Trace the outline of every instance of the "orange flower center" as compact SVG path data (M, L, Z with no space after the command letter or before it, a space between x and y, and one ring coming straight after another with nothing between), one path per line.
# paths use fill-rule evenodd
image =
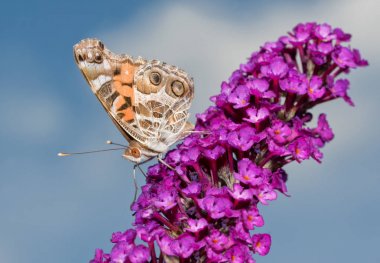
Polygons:
M302 151L298 148L296 148L295 151L296 155L299 155L301 152Z

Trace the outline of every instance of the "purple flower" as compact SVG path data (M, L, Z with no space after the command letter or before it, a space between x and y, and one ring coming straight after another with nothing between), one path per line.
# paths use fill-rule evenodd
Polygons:
M341 29L339 28L335 28L333 32L336 37L336 39L342 42L345 42L350 40L351 39L351 35L346 33Z
M275 97L275 93L273 91L269 90L269 83L264 79L250 79L252 80L248 80L247 84L246 84L250 91L250 94L259 98L271 98Z
M355 62L357 66L368 66L368 61L364 59L362 59L360 54L359 50L355 49L353 49L353 53Z
M272 139L268 139L267 141L268 145L268 150L273 154L271 155L278 156L285 156L289 154L291 154L290 153L286 147L279 145L273 140Z
M168 153L166 157L166 162L170 165L174 165L178 164L181 160L181 151L179 150L173 150L169 152Z
M308 41L309 41L314 25L313 23L309 23L303 24L299 23L293 30L293 33L291 34L289 38L289 42L296 46L302 45Z
M287 74L288 70L288 66L284 61L282 58L278 57L278 58L272 60L270 64L261 67L261 74L262 72L263 76L268 77L272 79L280 79L284 77Z
M329 42L312 43L308 46L308 50L311 56L312 61L318 66L320 66L326 63L330 60L330 55L333 50L334 50L334 46L332 41L327 41Z
M211 233L205 239L208 245L216 252L221 252L231 247L234 243L231 237L228 236L215 229L211 231Z
M287 191L286 181L287 181L288 176L284 169L278 169L277 171L272 174L272 178L271 183L272 187L277 190L286 195Z
M264 179L262 175L262 171L260 167L259 167L250 160L246 158L243 158L238 164L238 173L234 173L234 177L238 180L245 184L247 184L251 186L255 186L260 185L263 181Z
M207 195L204 199L199 199L199 205L201 209L205 210L210 217L214 219L218 219L223 217L227 215L232 206L231 202L228 198L224 197L216 197L211 195Z
M226 152L225 148L219 145L218 145L211 149L205 149L203 152L204 155L208 158L214 160L216 160Z
M340 79L338 80L337 80L330 90L333 96L338 97L343 97L347 96L347 91L349 87L350 81L346 79Z
M173 191L164 190L160 192L159 192L156 200L154 203L155 206L161 209L166 210L173 208L177 203L176 204L177 193L176 193Z
M289 150L292 154L294 158L298 161L309 159L312 149L309 142L306 138L302 137L289 144L288 150L289 148Z
M201 153L199 148L197 147L191 147L187 149L182 151L181 156L181 161L187 164L191 164L197 162L197 161L199 158Z
M161 227L162 226L155 221L150 221L143 226L145 227L138 226L136 230L137 230L138 237L142 240L146 242L149 242L153 240L158 236L164 231Z
M235 245L226 251L225 255L228 260L228 262L235 263L244 263L249 262L249 261L251 258L249 254L251 254L250 253L247 247L240 244L236 244L238 245Z
M281 89L288 92L302 95L306 93L307 91L307 77L303 74L298 73L296 70L291 70L289 71L289 75L287 78L280 80L279 84Z
M258 227L260 227L264 225L264 221L262 217L259 213L258 209L256 207L252 207L248 210L242 210L242 217L245 229L253 230L255 226Z
M233 87L228 83L224 81L223 81L221 85L221 93L228 96L231 95L232 91L233 91Z
M332 54L332 58L337 65L342 68L346 68L347 67L352 68L356 68L357 66L355 59L355 55L354 54L350 49L346 47L338 46Z
M263 140L262 135L260 135L256 134L255 129L249 126L244 126L237 130L233 131L228 134L228 141L230 145L234 147L243 151L246 151L251 148L254 143L260 141L262 138Z
M186 233L181 235L178 239L173 240L173 241L170 245L172 253L177 256L181 258L188 258L193 254L194 250L198 248L198 247L195 241L194 237Z
M246 86L240 85L234 90L228 98L228 101L233 104L233 108L237 109L240 108L247 107L245 106L249 105L250 98L250 94L249 90Z
M174 256L174 252L172 251L171 244L173 244L174 240L169 236L165 233L162 236L158 237L157 238L157 242L161 251L165 254L169 256Z
M266 119L270 114L269 110L265 107L263 107L258 109L254 108L250 108L246 110L247 113L249 118L242 118L245 120L252 123L257 123L262 121Z
M312 101L314 101L320 98L324 95L325 91L324 87L322 86L323 82L321 78L317 76L313 76L310 80L308 90L307 90L309 97Z
M318 25L315 28L315 29L314 33L317 38L321 40L326 41L330 40L334 38L334 35L332 35L332 27L329 25L325 23L324 24Z
M332 86L330 89L331 95L334 97L342 97L349 105L354 106L354 104L349 96L348 97L347 91L349 87L350 82L346 79L340 79L338 80L333 84L331 84L332 81L331 78L328 80Z
M211 263L223 262L227 262L228 259L222 254L214 251L210 246L206 246L206 253L208 261Z
M268 234L255 234L254 236L253 234L252 240L254 244L253 249L254 247L254 252L262 256L265 256L269 252L271 244L271 236Z
M272 186L269 184L262 184L259 188L255 189L254 188L254 193L260 202L265 205L268 205L268 201L272 201L276 199L277 198L277 194L274 190Z
M292 131L290 127L286 124L283 122L279 120L275 120L270 128L268 128L268 132L271 137L278 143L280 144L284 143L288 141L288 139L292 133Z
M283 50L284 48L284 47L283 43L279 42L280 41L276 41L274 42L266 42L262 48L263 49L270 52L277 52L277 53Z
M99 249L96 249L94 258L91 261L90 259L90 263L102 263L107 261L103 261L104 254L103 250Z
M327 55L331 53L334 49L332 42L322 42L317 45L317 51L325 55Z
M332 130L328 123L326 118L326 114L320 114L318 120L318 124L317 128L314 129L314 132L317 133L324 142L328 142L332 140L334 137L333 131Z
M233 190L229 189L228 190L229 193L233 199L239 202L244 202L251 201L253 197L253 194L251 189L247 189L242 187L240 184L236 183L233 186Z
M149 262L150 258L150 252L148 248L142 245L138 245L134 247L128 257L130 261L130 262L137 263L142 263Z
M196 182L192 182L185 188L184 188L182 192L188 197L197 196L200 194L202 185L200 183Z
M134 244L129 244L125 242L118 242L112 249L110 255L111 262L124 262L135 246Z
M130 230L126 230L124 233L120 232L116 232L112 234L111 242L113 243L117 243L123 241L124 241L128 243L133 243L136 237L136 230L132 229L128 229Z
M230 229L230 236L233 237L235 243L240 243L252 245L252 242L250 234L248 229L244 227L243 223L240 218L240 220L236 223L236 226Z
M207 228L208 227L208 223L205 218L198 219L200 220L192 219L190 218L188 221L188 228L187 226L186 231L194 233L198 233L203 230Z

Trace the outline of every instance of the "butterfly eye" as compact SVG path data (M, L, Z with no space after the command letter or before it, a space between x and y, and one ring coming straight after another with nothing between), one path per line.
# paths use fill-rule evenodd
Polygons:
M179 81L174 81L171 86L172 92L178 97L182 96L183 95L185 91L183 83Z
M102 63L103 59L101 55L100 53L99 55L98 51L95 55L95 59L94 57L95 62L99 64Z
M80 63L81 62L85 60L84 56L81 56L83 55L79 53L78 55L77 53L77 59Z
M161 82L161 75L157 72L153 72L151 73L149 78L151 83L154 85L159 85Z
M141 155L141 153L139 149L137 148L132 148L131 151L131 155L135 158L139 158Z

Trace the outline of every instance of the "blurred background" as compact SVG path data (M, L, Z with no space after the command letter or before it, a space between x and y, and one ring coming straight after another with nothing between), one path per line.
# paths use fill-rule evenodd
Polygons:
M379 144L379 113L380 90L376 81L380 71L378 13L380 2L375 0L350 1L155 1L16 1L2 2L0 12L0 90L0 262L14 263L25 262L88 262L97 247L110 251L110 234L129 228L133 219L129 207L133 197L132 165L121 157L121 151L64 158L57 157L58 151L81 151L106 148L105 141L111 140L124 143L123 139L88 87L73 59L72 46L83 38L98 37L114 52L162 60L181 67L194 76L196 93L192 108L192 122L196 113L204 111L210 104L209 97L219 92L220 83L266 41L275 40L299 23L308 21L327 22L352 34L352 46L359 49L370 63L369 67L352 72L350 94L357 106L353 108L340 101L321 106L335 132L336 138L322 150L325 154L322 165L312 161L286 167L290 176L288 184L290 197L280 197L269 205L261 208L266 225L257 231L272 234L272 250L267 257L256 256L257 262L380 262L378 247L380 243L380 198L378 189L380 185ZM143 177L139 175L139 184L143 185Z

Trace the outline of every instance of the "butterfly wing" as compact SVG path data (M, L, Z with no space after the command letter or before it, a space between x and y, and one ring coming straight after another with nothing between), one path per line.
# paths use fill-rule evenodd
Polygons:
M85 39L74 46L74 55L79 68L88 82L93 92L97 97L114 123L125 138L129 141L136 139L143 142L144 138L140 138L135 119L134 108L134 91L132 87L135 71L142 65L147 62L141 58L134 59L126 55L116 55L104 47L103 43L96 39Z
M74 55L77 63L93 92L97 97L119 130L129 142L136 141L145 149L147 155L150 150L152 155L166 151L168 147L181 137L189 115L188 110L194 94L193 81L185 72L173 66L154 60L148 62L141 58L134 59L126 55L116 55L104 47L103 43L95 39L85 39L74 46Z
M168 64L154 60L147 63L138 69L135 75L134 87L135 93L134 92L136 114L135 118L140 132L147 138L146 143L152 149L159 152L163 152L180 137L185 126L189 115L188 111L194 94L193 80L182 70Z

